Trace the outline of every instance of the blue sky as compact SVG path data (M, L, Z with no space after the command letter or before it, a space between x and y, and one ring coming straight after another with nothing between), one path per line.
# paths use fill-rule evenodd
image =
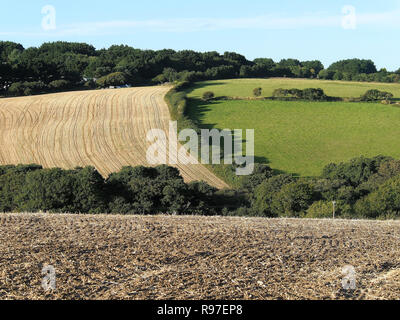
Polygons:
M0 39L22 43L26 47L39 45L45 42L57 40L87 42L99 48L107 47L113 44L125 44L144 49L156 49L169 48L177 50L190 49L201 51L234 51L244 54L247 58L268 57L278 60L291 57L303 60L320 59L326 66L335 61L347 58L366 58L374 60L379 68L385 67L390 70L400 69L400 60L399 56L400 0L350 0L346 1L288 0L211 0L194 1L188 0L154 0L150 1L122 0L117 1L93 0L70 1L60 0L28 0L10 1L0 0L8 4L2 5L0 20ZM41 12L44 5L52 5L56 11L56 30L42 30L42 19L46 16ZM344 18L343 6L354 6L356 21L355 28L343 28L342 22Z

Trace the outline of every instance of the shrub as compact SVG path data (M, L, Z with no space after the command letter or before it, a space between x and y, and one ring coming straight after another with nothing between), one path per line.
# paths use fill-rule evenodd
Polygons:
M283 99L283 98L302 99L312 101L318 101L327 100L328 98L325 94L323 90L319 88L318 89L312 88L308 88L303 90L292 88L294 89L287 89L279 88L273 91L273 97Z
M312 186L306 182L301 181L297 181L284 186L282 188L278 193L274 195L271 206L274 215L289 217L298 217L308 209L315 199L315 192Z
M287 97L289 95L289 91L285 89L280 88L273 90L273 97L280 98Z
M25 183L17 199L18 211L37 212L37 211L56 212L74 212L72 207L73 191L73 179L69 172L59 169L44 169L34 171L27 174L25 179Z
M0 212L5 212L16 211L18 205L17 200L18 195L20 194L23 186L24 186L27 173L38 170L42 170L42 166L32 165L20 165L18 166L6 166L0 167Z
M335 180L344 180L348 184L352 186L356 187L365 182L374 174L378 172L380 165L386 161L391 159L387 157L379 156L372 158L366 158L361 156L361 157L350 160L349 162L337 164L329 164L323 169L322 176L324 178Z
M254 195L254 199L252 199L252 209L256 212L258 216L272 217L277 217L276 213L272 208L272 201L274 197L282 188L284 186L293 182L294 182L294 178L290 175L283 174L281 175L275 176L261 183L255 190Z
M287 90L287 94L294 98L298 99L302 99L304 98L303 95L303 90L292 88L294 89L291 89Z
M255 88L253 91L253 95L256 97L260 97L262 94L262 88Z
M375 89L371 90L368 90L361 98L362 101L376 101L389 100L393 99L393 94L389 92L380 91Z
M106 196L104 179L94 167L86 167L84 168L76 168L73 172L73 201L72 203L74 212L101 213L106 212L106 206L105 202Z
M302 97L303 99L312 101L325 100L327 99L327 97L322 89L318 88L319 89L309 88L302 91Z
M54 90L57 91L61 91L67 89L71 87L71 85L70 81L66 80L55 80L49 83L49 88Z
M232 214L232 216L244 217L249 216L254 216L254 213L253 215L252 210L246 207L239 207L239 208L235 210Z
M312 204L308 209L306 213L305 218L333 218L333 205L332 201L317 201ZM343 201L337 201L336 205L335 216L338 217L343 216L352 217L351 206Z
M87 88L93 89L96 88L96 82L92 79L89 80L84 83L84 87Z
M159 74L159 75L153 78L152 81L154 83L158 84L162 84L168 82L168 80L164 74Z
M332 218L333 216L333 203L330 201L317 201L312 204L308 209L306 213L305 218Z
M82 213L99 213L106 212L104 185L104 181L100 174L91 166L86 168L78 168L74 170L48 169L35 170L27 173L25 177L25 182L16 198L17 208L18 211L26 211L33 212L38 211L59 212Z
M273 171L269 166L264 164L256 163L252 174L247 176L243 176L240 182L241 186L242 189L252 194L253 194L254 189L263 182L273 176Z
M110 86L117 86L121 85L126 84L127 80L125 74L121 72L116 72L107 75L98 79L96 83L97 83L98 86L104 88Z
M376 218L383 215L389 214L392 216L400 216L400 176L398 176L389 180L382 185L377 190L370 194L366 197L358 201L355 206L355 210L358 215L369 218Z
M23 95L24 91L24 87L21 82L14 82L16 83L12 83L10 87L8 89L8 93L11 95L16 96Z
M34 81L36 82L26 82L20 83L22 82L16 82L12 84L11 85L8 90L8 93L13 96L30 95L44 92L47 88L47 87L43 82L39 81Z
M44 83L41 81L36 81L32 82L24 82L23 85L26 89L27 88L31 89L32 93L36 93L35 94L44 92L48 88L45 83Z
M204 101L208 101L213 99L215 96L213 92L209 91L205 92L204 92L202 96L202 98Z
M32 89L28 88L27 87L24 91L24 95L27 96L29 96L33 94L33 93Z

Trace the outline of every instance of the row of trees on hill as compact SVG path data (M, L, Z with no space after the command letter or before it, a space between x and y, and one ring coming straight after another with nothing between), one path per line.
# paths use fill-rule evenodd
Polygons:
M192 81L246 77L290 77L369 81L400 82L400 71L394 72L388 72L384 69L378 71L372 61L355 59L342 61L333 64L326 70L320 61L301 61L294 59L286 59L276 62L267 58L260 58L250 62L242 55L232 52L226 52L222 54L215 52L208 52L202 53L189 50L177 51L167 49L163 50L142 50L123 45L114 45L107 49L98 50L90 44L62 42L46 43L37 48L33 47L25 49L21 44L10 42L0 42L0 90L10 95L26 95L44 92L66 90L77 87L104 87L112 85L130 84L135 85L170 82L177 80L193 82Z
M257 216L276 217L300 217L317 218L332 217L333 207L333 200L337 203L337 214L344 218L398 218L400 214L400 161L387 157L380 156L372 158L359 157L345 163L331 164L325 167L320 177L310 178L297 178L287 174L274 175L258 184L250 186L249 207L239 209L244 214Z
M155 168L140 167L126 167L116 173L111 174L106 181L93 167L79 168L72 170L64 170L57 168L45 169L37 165L20 165L18 166L6 166L0 167L0 212L36 212L40 211L49 212L92 213L147 214L167 213L212 215L216 214L219 206L239 206L237 196L220 193L214 188L203 182L185 183L176 168L165 166L159 166Z
M296 217L323 218L332 216L332 200L337 202L337 215L346 218L400 218L400 161L389 157L379 156L372 158L360 157L344 163L327 165L319 177L307 178L299 178L289 174L277 174L267 165L257 163L253 174L241 178L239 189L219 191L203 182L185 183L176 168L161 166L153 168L141 167L126 167L104 179L93 167L77 168L73 170L47 169L34 165L4 166L0 168L0 212L35 212L39 211L52 212L90 213L149 214L240 215L271 217Z

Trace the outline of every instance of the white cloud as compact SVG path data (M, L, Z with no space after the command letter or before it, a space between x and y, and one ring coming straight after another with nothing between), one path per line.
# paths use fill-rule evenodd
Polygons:
M59 26L56 30L47 32L40 29L36 31L27 32L23 31L5 32L0 32L0 36L26 36L39 37L88 36L122 34L138 31L159 32L191 32L204 31L227 30L243 30L250 29L263 30L286 29L311 28L341 28L342 15L328 15L324 13L315 13L302 16L290 17L278 17L274 15L268 15L244 18L193 18L171 19L137 20L122 20L82 23L76 23L69 25ZM367 26L388 27L400 27L400 10L378 13L357 13L357 27Z
M312 16L296 17L284 17L278 18L272 16L262 16L246 18L219 19L215 18L170 19L160 20L124 21L112 21L78 24L74 25L72 29L78 29L84 33L109 31L140 30L163 32L185 32L208 31L223 30L246 29L290 29L312 27L331 27L340 26L341 16L331 17Z

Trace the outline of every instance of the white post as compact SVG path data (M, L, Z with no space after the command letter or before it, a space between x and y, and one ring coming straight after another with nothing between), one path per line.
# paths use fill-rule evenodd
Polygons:
M336 204L336 201L332 201L333 205L333 219L335 219Z

